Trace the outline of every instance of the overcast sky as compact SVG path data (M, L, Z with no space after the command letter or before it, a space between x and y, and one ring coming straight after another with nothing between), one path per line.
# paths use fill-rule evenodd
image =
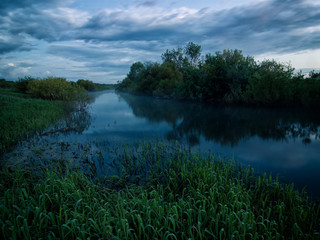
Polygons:
M298 70L309 71L313 69L320 70L320 0L166 0L29 0L0 0L0 77L11 81L25 76L41 77L52 76L65 77L69 80L87 79L102 83L114 83L124 78L128 72L131 64L136 61L160 61L162 53L167 49L176 48L192 41L202 46L202 53L213 53L227 49L241 49L245 55L253 56L258 62L264 59L273 59L285 63L289 63Z

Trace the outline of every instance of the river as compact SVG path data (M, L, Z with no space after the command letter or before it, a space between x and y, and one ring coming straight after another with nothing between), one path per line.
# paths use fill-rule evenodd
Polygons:
M90 106L89 116L78 118L85 123L80 132L38 137L37 139L26 144L23 151L11 153L11 156L20 156L21 161L25 161L22 156L35 159L34 153L44 156L44 152L51 148L51 157L59 158L63 153L59 151L68 149L74 143L80 144L82 149L88 147L90 142L94 142L102 155L104 144L112 145L118 143L130 145L140 141L151 140L157 140L183 143L194 151L204 154L209 152L222 159L228 159L232 158L246 166L252 166L257 173L267 172L279 177L282 182L293 182L296 188L301 189L306 187L307 192L316 197L320 197L320 113L314 110L302 109L279 109L224 106L219 106L196 102L186 102L155 98L111 91L93 93L94 99ZM78 151L70 148L74 158ZM53 142L59 143L59 150L54 146ZM93 150L88 148L86 152L91 151L91 155L95 155Z

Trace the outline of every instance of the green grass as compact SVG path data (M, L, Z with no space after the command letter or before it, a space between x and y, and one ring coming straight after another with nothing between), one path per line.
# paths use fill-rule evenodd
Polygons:
M44 129L57 120L64 112L62 102L47 101L38 99L31 99L28 95L7 90L1 89L0 92L0 155L9 150L21 140L34 135L35 133Z
M135 148L119 147L116 151L112 167L116 167L116 174L94 182L80 172L64 168L60 171L54 166L46 166L43 172L30 168L2 171L0 178L0 222L2 239L151 239L319 239L320 205L308 199L307 195L294 190L292 185L283 185L270 176L256 176L251 168L243 168L232 161L223 161L210 156L202 157L181 147L150 143L145 143Z
M243 168L231 160L225 161L209 155L204 157L193 153L179 145L170 145L154 142L149 142L134 146L119 146L113 149L110 159L99 159L110 163L110 169L114 172L100 179L95 179L90 171L85 174L68 166L68 159L62 159L60 165L48 158L49 165L25 165L23 169L11 167L0 172L0 239L168 239L320 239L320 204L309 199L306 193L295 191L293 185L281 184L278 180L266 175L256 176L252 168ZM62 102L52 102L30 98L26 95L0 89L0 121L1 153L5 152L19 141L46 127L53 122L63 113Z

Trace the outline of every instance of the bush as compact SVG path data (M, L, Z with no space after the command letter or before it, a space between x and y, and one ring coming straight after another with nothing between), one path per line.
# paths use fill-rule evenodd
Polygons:
M243 96L244 101L250 103L266 105L271 105L282 104L287 102L291 102L292 96L289 90L290 82L292 78L293 72L294 69L289 65L282 64L277 62L273 60L264 60L258 67L254 74L250 78L245 92Z
M76 83L69 82L64 78L50 77L45 79L35 80L28 83L28 90L27 92L36 98L40 98L48 100L64 100L69 101L80 100L84 98L87 94L85 90Z
M13 88L15 84L13 81L7 81L4 79L0 79L0 88Z
M88 91L92 91L96 90L96 88L95 84L91 81L89 80L79 79L77 82L78 85L82 87Z
M25 76L24 78L18 78L20 79L16 82L15 86L18 91L22 93L26 93L28 92L29 84L30 83L36 80L38 80L29 76Z

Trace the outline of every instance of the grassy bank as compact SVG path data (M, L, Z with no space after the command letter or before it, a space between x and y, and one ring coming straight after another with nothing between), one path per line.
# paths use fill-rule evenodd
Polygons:
M48 101L40 99L33 99L28 96L30 95L15 92L9 89L0 89L0 155L9 150L21 140L29 136L33 136L35 133L44 129L54 122L59 119L64 112L62 101Z
M13 166L0 172L0 239L170 239L319 239L320 205L309 199L307 195L294 190L293 185L283 185L278 180L266 175L256 176L252 168L243 168L234 162L217 159L213 155L201 156L179 145L170 145L154 142L148 142L133 146L120 146L113 148L107 160L102 154L98 157L102 162L110 164L110 171L102 178L96 178L94 162L90 162L87 157L80 157L76 160L93 166L82 168L72 163L61 153L61 158L53 160L49 156L45 163L40 161L35 164L25 164L22 169ZM46 95L49 91L37 91L45 86L52 90L51 84L61 83L63 87L67 83L63 79L34 82L29 89L36 96L51 100L32 99L28 95L0 89L1 151L5 151L23 138L43 129L58 118L62 113L62 102L54 100L61 93ZM69 99L71 91L63 95L62 99Z
M212 156L202 157L179 147L170 148L162 145L147 143L135 149L119 148L111 166L116 170L115 175L93 181L78 171L56 166L47 167L42 171L35 171L31 168L12 172L6 171L1 173L0 182L0 221L2 238L23 239L39 238L50 239L85 239L89 238L98 239L319 239L319 205L310 201L307 196L294 190L292 185L282 185L276 180L268 176L256 176L251 168L243 169L232 161L221 161Z

